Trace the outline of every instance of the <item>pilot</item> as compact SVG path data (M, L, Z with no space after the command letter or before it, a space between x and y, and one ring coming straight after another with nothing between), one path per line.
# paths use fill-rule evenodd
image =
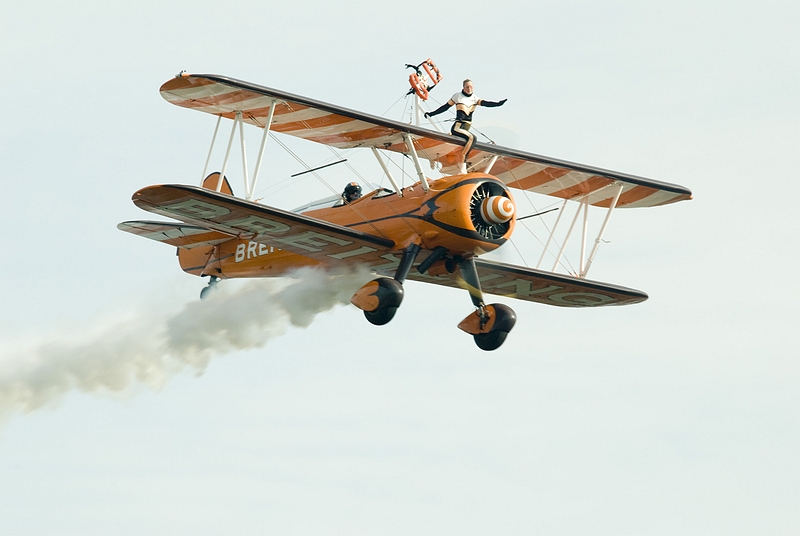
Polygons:
M467 142L463 150L462 157L463 164L459 166L462 173L466 173L466 163L468 155L475 141L475 135L470 132L473 112L477 106L494 107L502 106L508 99L504 99L497 102L480 99L473 92L473 83L469 78L463 81L462 91L455 94L445 104L433 111L424 113L426 118L437 115L447 110L455 104L456 106L456 118L451 130L451 134L464 138Z
M348 204L358 199L362 196L362 190L360 186L355 182L350 182L345 188L342 194L342 199L344 204Z

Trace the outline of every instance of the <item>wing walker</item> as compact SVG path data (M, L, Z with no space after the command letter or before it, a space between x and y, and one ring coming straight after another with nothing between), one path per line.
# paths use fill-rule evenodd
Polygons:
M498 349L517 320L513 309L503 304L486 303L485 293L563 307L591 307L634 304L648 299L642 291L586 279L610 218L616 208L653 207L690 199L692 193L682 186L573 163L478 141L464 156L466 140L446 132L432 119L430 125L421 125L430 91L443 79L438 68L430 59L412 67L409 96L413 96L412 122L405 122L379 117L282 91L222 76L183 73L161 85L161 96L172 104L218 116L216 128L200 186L175 184L146 186L132 196L136 206L174 221L127 221L117 228L177 247L179 263L184 272L211 279L201 296L205 296L223 278L281 277L301 267L367 266L377 277L355 292L351 300L375 326L389 323L403 300L406 279L468 290L474 309L457 327L473 336L477 346L484 350ZM391 187L370 189L352 182L342 197L329 198L288 212L253 200L268 139L276 133L300 138L339 149L362 148L373 153ZM480 257L502 246L512 237L518 218L512 191L552 196L563 201L536 268L499 262ZM234 196L226 174L237 129L241 143L245 195ZM578 268L572 274L557 273L569 238L583 215L583 229ZM208 174L213 147L223 118L233 120L222 169ZM245 123L263 131L253 174L248 173L243 129ZM385 158L400 154L413 163L413 185L400 186ZM606 208L602 226L587 255L588 206ZM569 204L577 209L560 248L554 234ZM425 176L423 160L440 171L440 179ZM547 253L556 257L552 270L541 268Z

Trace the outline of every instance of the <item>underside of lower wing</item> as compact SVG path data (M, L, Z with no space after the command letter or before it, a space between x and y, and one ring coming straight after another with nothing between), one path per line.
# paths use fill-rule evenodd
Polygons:
M649 296L641 291L620 286L549 272L487 260L476 260L476 266L482 290L486 293L561 307L591 307L635 304L646 300ZM421 274L414 270L408 275L408 279L438 284L458 288L465 288L465 282L457 267L452 273L443 270L436 274Z
M180 185L160 185L143 188L134 194L133 201L139 207L150 212L174 218L189 225L179 227L193 229L204 229L219 237L226 236L230 239L237 239L266 244L276 248L316 260L328 266L350 265L356 263L370 265L386 263L383 257L395 245L393 241L306 216L263 205L199 187Z

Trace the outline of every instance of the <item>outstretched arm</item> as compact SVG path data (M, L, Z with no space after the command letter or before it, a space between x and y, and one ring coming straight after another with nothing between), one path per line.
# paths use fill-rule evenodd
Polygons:
M498 107L503 105L507 100L508 99L504 99L498 102L483 100L481 100L479 104L482 106L489 107Z
M446 103L441 106L435 110L430 112L426 112L424 115L426 118L434 116L439 114L445 111L451 107L454 103L451 98L447 103Z

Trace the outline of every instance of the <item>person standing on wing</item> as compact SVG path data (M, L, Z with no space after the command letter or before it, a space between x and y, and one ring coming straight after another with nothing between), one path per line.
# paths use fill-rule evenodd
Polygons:
M473 89L473 82L469 79L465 79L463 83L462 91L455 94L445 104L433 111L424 113L426 118L437 115L447 110L455 104L456 106L456 119L451 129L451 134L464 138L467 142L463 150L462 157L462 161L459 166L461 172L466 174L466 163L468 155L475 141L475 136L470 131L472 119L472 114L477 106L494 107L502 106L507 100L507 98L497 102L483 100L474 95Z

